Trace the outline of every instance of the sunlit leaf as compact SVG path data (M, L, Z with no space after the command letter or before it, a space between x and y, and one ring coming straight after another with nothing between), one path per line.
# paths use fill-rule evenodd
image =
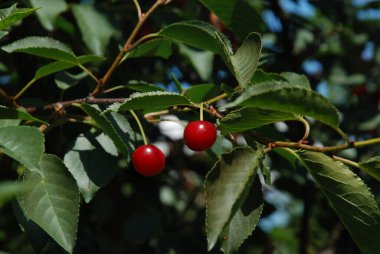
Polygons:
M30 218L49 234L58 244L68 252L72 254L75 245L78 219L79 213L79 202L80 200L78 188L73 178L63 163L59 158L52 155L45 154L42 158L40 164L39 172L26 170L23 181L33 186L32 190L23 194L24 200L25 208Z
M206 227L208 246L209 250L213 248L217 241L236 213L240 209L259 167L260 163L263 158L263 154L262 150L256 151L250 148L236 148L230 153L224 154L207 175L205 183L206 213Z
M380 233L380 211L377 203L373 195L363 181L342 163L334 160L326 155L321 153L311 152L300 152L299 154L304 164L315 180L343 223L363 254L369 254L376 253L380 248L380 241L377 240Z
M5 9L0 9L0 31L14 24L19 21L28 16L37 10L36 8L20 8L22 9L16 8L17 4L15 4L10 7ZM0 38L2 37L0 34Z

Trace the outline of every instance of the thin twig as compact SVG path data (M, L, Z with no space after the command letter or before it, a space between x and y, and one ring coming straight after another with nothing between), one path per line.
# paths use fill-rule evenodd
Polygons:
M97 83L101 82L100 81L91 71L81 64L79 64L78 67L82 69L84 71Z
M310 126L308 122L302 117L302 116L298 118L300 122L302 122L305 127L305 131L304 135L300 141L298 142L305 144L307 143L307 140L309 136L310 132Z
M360 168L359 164L356 162L343 158L336 156L332 156L332 158L336 160L344 163L345 164L358 168Z
M140 5L138 1L139 0L133 0L133 2L136 8L138 18L140 18L142 14Z
M157 0L153 5L146 13L142 14L141 15L134 29L127 40L122 49L110 67L104 75L99 81L98 84L91 94L91 96L95 97L100 94L103 90L105 85L113 73L117 68L122 60L124 55L134 46L132 44L141 28L145 23L149 16L160 6L168 3L168 1L161 0Z

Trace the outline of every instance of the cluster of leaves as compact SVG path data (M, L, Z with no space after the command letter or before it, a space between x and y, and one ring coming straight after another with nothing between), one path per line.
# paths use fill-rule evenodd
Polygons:
M2 50L8 53L23 53L52 61L38 68L29 82L14 97L4 96L13 107L0 107L0 146L2 152L22 165L19 180L15 184L4 183L5 193L4 198L18 194L13 206L19 223L37 251L42 251L51 239L67 252L73 253L77 236L79 215L80 193L85 203L90 203L100 189L108 184L116 174L121 174L118 169L121 162L129 168L130 155L142 139L129 122L127 113L131 109L150 115L160 112L173 112L187 119L194 117L185 113L199 107L199 103L211 104L226 98L225 104L207 108L208 112L218 115L217 125L222 137L209 152L214 164L205 177L204 190L206 213L205 225L209 251L218 244L224 253L234 253L256 228L264 208L263 185L258 176L262 175L266 185L271 184L269 167L264 166L265 156L274 148L282 157L307 170L321 189L362 253L375 253L380 247L376 237L380 230L380 211L376 201L369 188L357 175L341 162L325 154L323 149L305 144L305 138L298 142L273 142L278 139L272 134L264 135L272 130L272 123L290 121L305 123L304 116L315 119L347 139L340 128L338 111L329 100L313 90L306 76L290 72L270 73L258 68L265 59L262 53L262 37L256 31L263 32L263 24L253 6L242 0L228 0L224 1L202 0L202 4L219 17L220 21L243 40L238 47L229 38L209 23L197 20L175 22L165 26L150 39L132 46L118 63L146 57L169 58L173 53L173 48L178 47L194 63L196 54L218 55L232 75L235 86L210 84L194 85L184 90L174 77L179 93L168 91L156 85L140 81L116 88L134 92L117 100L85 97L91 92L87 89L83 98L75 97L70 102L27 106L31 103L24 102L21 97L34 83L54 74L57 85L63 92L83 83L86 77L94 79L97 87L102 84L89 68L95 70L102 69L98 63L110 57L105 52L111 38L119 36L111 22L91 5L77 4L68 5L65 1L52 1L32 0L33 8L19 9L14 5L0 11L0 31L5 29L35 12L41 24L48 31L53 31L56 25L70 27L60 14L69 11L77 23L88 54L77 56L71 48L59 40L49 37L32 36L19 39L2 46ZM41 131L66 123L70 117L59 119L56 114L71 114L78 121L91 127L77 130L70 146L65 147L62 159L45 152L45 140ZM355 165L379 181L379 156ZM342 149L379 143L377 138L370 141L344 144L325 151L335 152ZM232 145L228 139L230 134L246 138L247 146ZM42 120L32 113L54 108L54 115ZM75 75L65 70L76 68L84 72ZM103 102L114 102L106 108L100 105L92 105ZM198 75L206 79L207 73L199 68ZM231 144L226 148L222 147L222 142ZM0 32L0 37L4 37L9 32ZM255 23L251 17L257 17Z

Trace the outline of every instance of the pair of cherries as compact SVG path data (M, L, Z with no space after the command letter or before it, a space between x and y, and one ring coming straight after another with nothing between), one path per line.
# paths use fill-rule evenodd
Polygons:
M153 176L161 172L165 166L165 157L160 149L153 145L142 145L135 150L132 155L132 162L137 172L144 176ZM202 151L206 150L212 146L215 142L217 135L216 130L213 124L207 121L198 120L200 121L193 121L187 125L184 131L184 141L187 146L192 150L197 151Z

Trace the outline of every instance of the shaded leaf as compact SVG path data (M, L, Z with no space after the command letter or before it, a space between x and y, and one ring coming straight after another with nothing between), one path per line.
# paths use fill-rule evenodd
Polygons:
M136 48L125 55L122 61L123 61L128 58L150 57L160 57L166 59L172 54L172 52L171 41L167 39L157 38L148 41L140 45Z
M362 162L359 163L360 169L361 169L371 176L375 178L376 180L380 181L380 156L376 156L366 161Z
M56 19L60 13L61 13L67 10L67 5L65 1L63 0L30 0L31 5L36 8L41 7L41 8L36 11L38 19L44 28L49 31L53 31L54 29Z
M71 49L67 46L61 42L51 38L47 37L42 37L32 36L24 38L2 47L3 50L9 53L20 52L38 56L47 58L52 59L70 62L72 63L76 63L76 59L75 55Z
M240 132L251 129L259 128L266 125L277 122L284 121L295 120L299 119L295 115L291 113L271 110L265 110L257 108L244 108L232 112L228 114L220 120L220 123L218 127L222 132L223 135L233 132Z
M131 81L124 87L135 91L146 93L145 92L166 91L165 89L156 85L144 82L145 81Z
M229 223L224 230L222 240L221 248L224 253L235 253L241 245L252 233L256 227L260 217L263 210L263 201L262 186L258 177L255 177L252 186L249 191L246 198L241 207L235 214Z
M159 34L167 38L198 48L210 51L215 53L219 53L218 43L216 39L216 35L217 31L215 29L211 24L201 21L195 20L190 21L185 21L172 24L162 29Z
M320 121L334 128L338 128L339 122L338 110L325 98L321 95L311 90L287 84L271 83L262 83L248 88L234 101L225 105L221 108L229 108L237 106L253 107L274 110L308 116Z
M86 45L94 54L99 55L104 55L104 52L112 36L114 36L117 32L109 21L104 14L97 11L93 5L87 4L73 4L72 9L73 13L82 35L82 39Z
M247 87L251 80L257 68L262 47L261 42L261 36L257 33L250 33L237 50L235 54L232 53L229 45L226 45L225 41L226 40L219 36L216 37L219 39L219 44L221 48L222 56L223 59L237 80L241 87Z
M380 212L378 205L369 189L360 178L340 162L336 161L324 154L313 152L300 152L299 154L304 164L315 180L343 223L363 254L367 254L376 253L380 247L380 241L377 240L380 233Z
M0 31L3 30L8 27L21 20L31 14L37 10L36 8L20 8L22 9L16 8L17 4L15 4L10 7L5 9L0 9ZM0 34L0 38L2 37Z
M187 57L190 62L197 73L202 80L209 80L212 74L213 68L214 55L213 53L208 51L204 51L194 50L187 46L183 45L179 45L180 53L186 57Z
M135 93L130 96L125 102L121 103L116 103L110 106L106 111L115 111L113 112L140 109L150 109L161 108L179 105L189 105L192 103L184 96L180 95L176 93L165 92L157 91L158 92Z
M91 201L96 192L103 186L108 183L117 171L118 155L117 149L115 145L109 137L102 133L85 133L87 134L82 134L77 137L74 143L64 157L64 163L76 180L80 191L84 199L87 203Z
M44 151L44 138L41 132L37 128L22 126L10 126L0 128L0 150L4 153L11 157L31 170L38 171L39 167L39 163Z
M16 218L21 228L28 238L33 248L37 253L41 253L51 238L49 236L44 230L33 221L29 218L26 210L22 196L18 196L17 198L12 201L12 207Z
M33 185L33 190L29 192L25 192L23 196L26 211L30 218L49 234L60 246L68 252L72 254L75 245L78 219L79 213L79 202L80 200L78 188L74 180L63 163L59 158L52 155L45 154L42 158L40 164L40 168L38 172L34 171L26 170L24 178L24 182Z
M219 94L220 93L220 89L216 86L213 84L210 83L206 84L202 84L194 85L185 90L184 95L188 98L194 103L200 103L205 101Z
M86 72L82 72L77 74L72 74L68 72L64 71L57 73L54 80L58 88L59 88L62 90L66 90L78 84L81 80L87 76L87 74Z
M124 156L128 161L131 153L132 153L133 149L129 143L125 142L108 119L106 117L103 113L94 107L88 104L83 103L76 105L79 107L89 115L98 125L104 132L114 143L117 148Z
M256 31L261 33L265 31L265 25L259 13L250 5L246 1L242 0L200 0L208 9L216 14L224 24L228 27L234 32L240 36L244 38L252 31Z
M249 147L247 148L236 148L231 153L225 154L222 157L213 167L206 176L205 185L206 211L206 229L207 233L208 249L211 250L214 246L225 228L228 225L235 214L241 207L242 203L245 199L247 191L255 176L263 156L262 150L256 151Z
M14 119L25 120L47 124L47 123L34 117L28 113L18 109L10 108L3 106L0 105L0 119Z

